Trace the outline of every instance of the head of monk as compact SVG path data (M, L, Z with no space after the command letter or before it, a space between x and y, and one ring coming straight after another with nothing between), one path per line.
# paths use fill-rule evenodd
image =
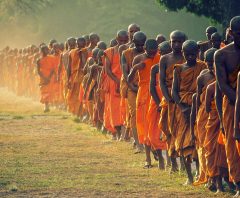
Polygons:
M133 39L134 32L135 33L137 32L140 31L140 26L136 24L130 24L128 27L128 32L129 40L132 41Z
M53 44L58 42L57 41L56 39L51 39L49 43L49 48L52 49L53 48Z
M86 46L89 46L90 42L90 40L89 35L85 35L83 36L86 41Z
M118 45L122 45L127 43L128 41L128 35L127 31L123 30L121 30L117 32L117 37L116 38Z
M60 44L60 51L64 51L65 47L64 43L60 43L59 46Z
M156 40L158 44L158 45L165 41L166 41L166 37L164 35L160 34L158 36L157 34Z
M209 70L213 71L214 67L213 68L214 62L214 53L218 50L215 48L211 48L207 50L204 54L204 60L207 64Z
M101 65L102 65L102 59L104 55L104 51L100 49L97 56L98 58L98 64Z
M94 48L92 52L92 58L93 58L96 63L98 59L98 56L97 56L100 49L98 48Z
M76 46L76 39L72 37L71 37L67 39L67 42L69 49L74 49Z
M226 30L225 39L225 44L227 45L231 43L232 41L233 43L233 38L231 34L230 35L230 30L229 26Z
M199 51L199 48L197 42L193 40L188 40L183 43L182 48L183 55L189 67L190 66L194 66L196 63Z
M145 52L148 58L152 58L157 54L158 50L158 45L156 40L154 39L149 39L146 41L145 48Z
M185 41L187 38L187 37L184 32L178 30L174 30L176 31L171 32L170 36L170 40L171 46L173 53L178 54L180 54L182 51L182 46Z
M78 49L81 49L85 47L86 46L86 42L84 38L83 37L79 37L76 42L77 44Z
M169 41L164 41L158 46L159 48L160 54L163 55L170 53L172 51L171 46Z
M133 42L135 46L135 49L139 52L143 52L144 50L144 46L147 38L145 33L144 33L140 31L136 32L133 36Z
M230 22L230 28L229 32L231 36L232 35L234 43L234 45L238 48L240 48L240 16L235 16L237 17L232 18Z
M210 39L213 48L219 49L221 45L222 39L222 38L220 34L216 32L217 33L213 33L211 37L211 41Z
M210 26L206 28L206 36L209 41L211 40L211 35L216 32L217 32L217 28L213 26Z
M110 47L113 47L117 45L118 44L116 39L111 39L110 42Z
M99 36L97 34L93 33L92 32L89 36L90 41L91 45L95 47L100 40Z
M106 50L107 48L107 44L103 41L99 41L97 44L97 48L101 49L102 50Z
M45 45L42 45L41 48L41 53L43 57L47 56L49 52L49 48Z
M61 50L60 49L60 44L56 43L54 43L53 46L53 50L54 54L60 54Z

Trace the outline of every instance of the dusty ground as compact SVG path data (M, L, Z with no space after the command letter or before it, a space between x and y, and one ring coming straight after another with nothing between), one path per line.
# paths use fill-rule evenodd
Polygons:
M0 89L0 197L169 197L217 197L213 194L203 187L186 187L182 185L185 180L185 176L180 174L170 176L167 171L159 171L156 166L150 170L146 170L142 169L144 157L142 154L134 155L130 143L120 142L112 142L109 137L104 135L85 124L78 123L76 119L66 113L55 110L48 114L42 114L42 106L38 103L25 98L20 98L8 92L4 89ZM230 193L225 195L219 197L230 197Z

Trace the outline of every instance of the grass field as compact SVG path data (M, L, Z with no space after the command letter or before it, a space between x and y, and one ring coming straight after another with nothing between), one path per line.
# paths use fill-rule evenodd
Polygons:
M182 185L186 179L183 174L169 175L168 171L158 171L156 161L154 168L147 170L143 169L144 155L142 154L134 155L131 144L123 142L114 142L106 135L102 134L93 128L85 124L79 123L72 116L67 113L55 110L48 114L42 114L42 106L38 103L25 98L18 98L4 89L0 89L0 185L0 197L107 197L195 197L217 197L203 187L186 187ZM229 193L220 197L231 197Z

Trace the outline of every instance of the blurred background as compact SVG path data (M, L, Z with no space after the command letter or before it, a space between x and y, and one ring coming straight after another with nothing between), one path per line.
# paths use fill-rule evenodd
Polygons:
M48 43L50 39L54 38L61 42L65 42L66 38L71 36L76 37L93 32L98 33L103 41L108 43L111 38L115 37L117 31L121 29L127 29L128 24L135 23L140 25L142 30L148 35L148 38L155 38L157 34L162 33L168 37L171 31L177 29L185 31L190 39L201 40L205 40L205 30L207 26L214 24L221 32L225 24L221 24L221 20L217 20L208 13L197 13L196 7L190 8L187 1L177 0L163 1L165 0L0 0L0 23L1 27L0 36L0 47L2 48L8 45L12 47L23 47L32 44L38 44L42 42ZM215 9L213 5L211 9ZM204 16L197 16L197 14ZM196 2L202 2L199 0Z

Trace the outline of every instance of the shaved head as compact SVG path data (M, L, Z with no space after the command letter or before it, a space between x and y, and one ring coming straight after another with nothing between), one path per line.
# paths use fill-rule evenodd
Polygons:
M79 49L84 48L86 45L86 41L84 37L81 37L77 38L77 45Z
M166 41L166 37L164 35L160 34L158 36L157 34L156 40L158 43L158 45L165 41Z
M183 32L179 30L174 30L176 31L171 32L170 37L171 41L173 38L177 38L185 41L187 38L186 34Z
M122 45L127 43L128 41L128 32L124 30L121 30L117 32L117 37L116 38L119 45Z
M232 18L230 22L230 29L233 31L238 31L239 33L240 29L240 16L236 16Z
M183 51L190 51L194 52L199 50L197 42L193 40L188 40L184 42L182 47Z
M169 41L163 41L159 46L159 50L162 56L163 55L169 53L172 51L171 46Z
M132 23L134 24L130 24L128 27L128 32L129 32L133 29L139 31L140 31L140 26L138 24Z
M106 50L107 48L107 44L103 41L99 41L97 44L97 46L99 49Z
M218 33L216 32L212 34L211 39L212 47L215 48L219 49L221 45L222 40L222 36Z
M97 45L97 44L100 40L100 38L96 33L92 33L89 35L90 43L93 45Z
M97 56L100 50L99 48L94 48L92 52L93 56L93 58L97 58Z
M145 40L146 42L146 38L147 38L145 33L140 31L139 31L135 33L134 32L133 39L135 41L141 41Z
M113 47L117 45L118 44L116 39L111 39L110 43L110 47Z
M213 26L210 26L206 28L206 35L209 41L211 39L211 35L216 32L217 32L217 28Z
M156 40L154 39L148 39L146 42L146 46L145 46L147 57L152 58L157 54L158 50L158 45Z
M67 43L70 49L71 49L75 48L76 44L76 39L72 37L71 37L67 39Z

